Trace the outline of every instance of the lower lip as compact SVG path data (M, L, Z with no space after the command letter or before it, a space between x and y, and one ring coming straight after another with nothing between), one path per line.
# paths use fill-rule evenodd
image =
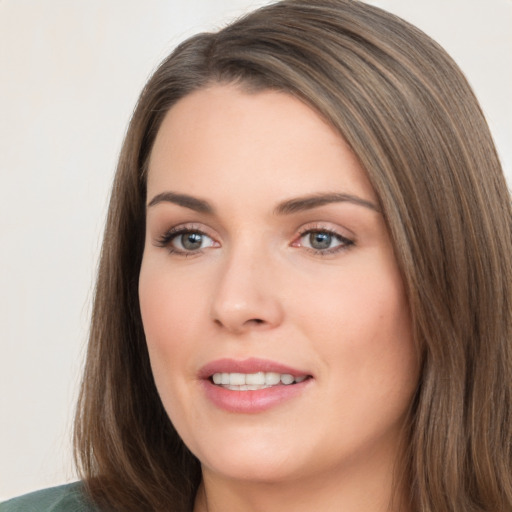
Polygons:
M230 390L214 384L209 380L203 380L203 385L207 398L215 405L221 409L229 412L250 414L262 412L279 405L301 394L309 386L311 379L307 379L299 383L287 385L278 385L258 390L250 390L244 391Z

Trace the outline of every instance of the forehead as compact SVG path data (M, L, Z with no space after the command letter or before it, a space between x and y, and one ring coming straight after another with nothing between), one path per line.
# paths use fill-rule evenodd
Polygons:
M375 201L375 194L361 165L342 137L310 107L290 94L273 91L248 93L233 85L217 85L193 93L180 100L166 114L156 138L149 162L148 195L160 192L167 188L181 192L203 195L223 195L234 189L241 195L245 192L251 195L279 190L288 196L327 190L361 194Z

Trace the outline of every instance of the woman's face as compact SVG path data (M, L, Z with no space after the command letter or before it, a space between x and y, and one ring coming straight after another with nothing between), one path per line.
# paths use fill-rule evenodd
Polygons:
M404 418L418 382L418 366L412 338L408 305L387 229L375 194L360 164L343 140L313 110L289 94L269 91L249 94L233 86L218 86L193 93L177 103L167 114L158 133L150 159L147 204L147 232L139 285L141 311L153 373L164 407L182 439L201 462L205 475L252 481L280 481L357 469L389 471L397 450Z

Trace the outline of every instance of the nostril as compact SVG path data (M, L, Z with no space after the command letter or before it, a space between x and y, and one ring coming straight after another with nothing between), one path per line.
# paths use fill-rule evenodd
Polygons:
M254 325L262 325L266 323L263 319L255 318L254 319L250 319L244 322L243 325L247 326ZM216 319L213 321L219 326L223 326L222 320Z
M248 320L244 322L244 324L246 327L253 326L253 327L263 325L267 323L265 320L258 318L251 318L253 319L248 319Z

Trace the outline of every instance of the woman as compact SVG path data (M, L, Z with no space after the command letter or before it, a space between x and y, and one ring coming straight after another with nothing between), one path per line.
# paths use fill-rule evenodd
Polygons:
M216 34L201 34L183 43L156 71L141 95L123 147L111 201L98 279L87 361L76 421L76 453L84 484L59 491L63 503L79 502L93 510L272 510L285 505L294 510L511 511L511 291L512 219L509 195L489 132L474 96L458 68L436 44L410 25L376 8L348 0L323 0L316 2L286 1L258 10Z

